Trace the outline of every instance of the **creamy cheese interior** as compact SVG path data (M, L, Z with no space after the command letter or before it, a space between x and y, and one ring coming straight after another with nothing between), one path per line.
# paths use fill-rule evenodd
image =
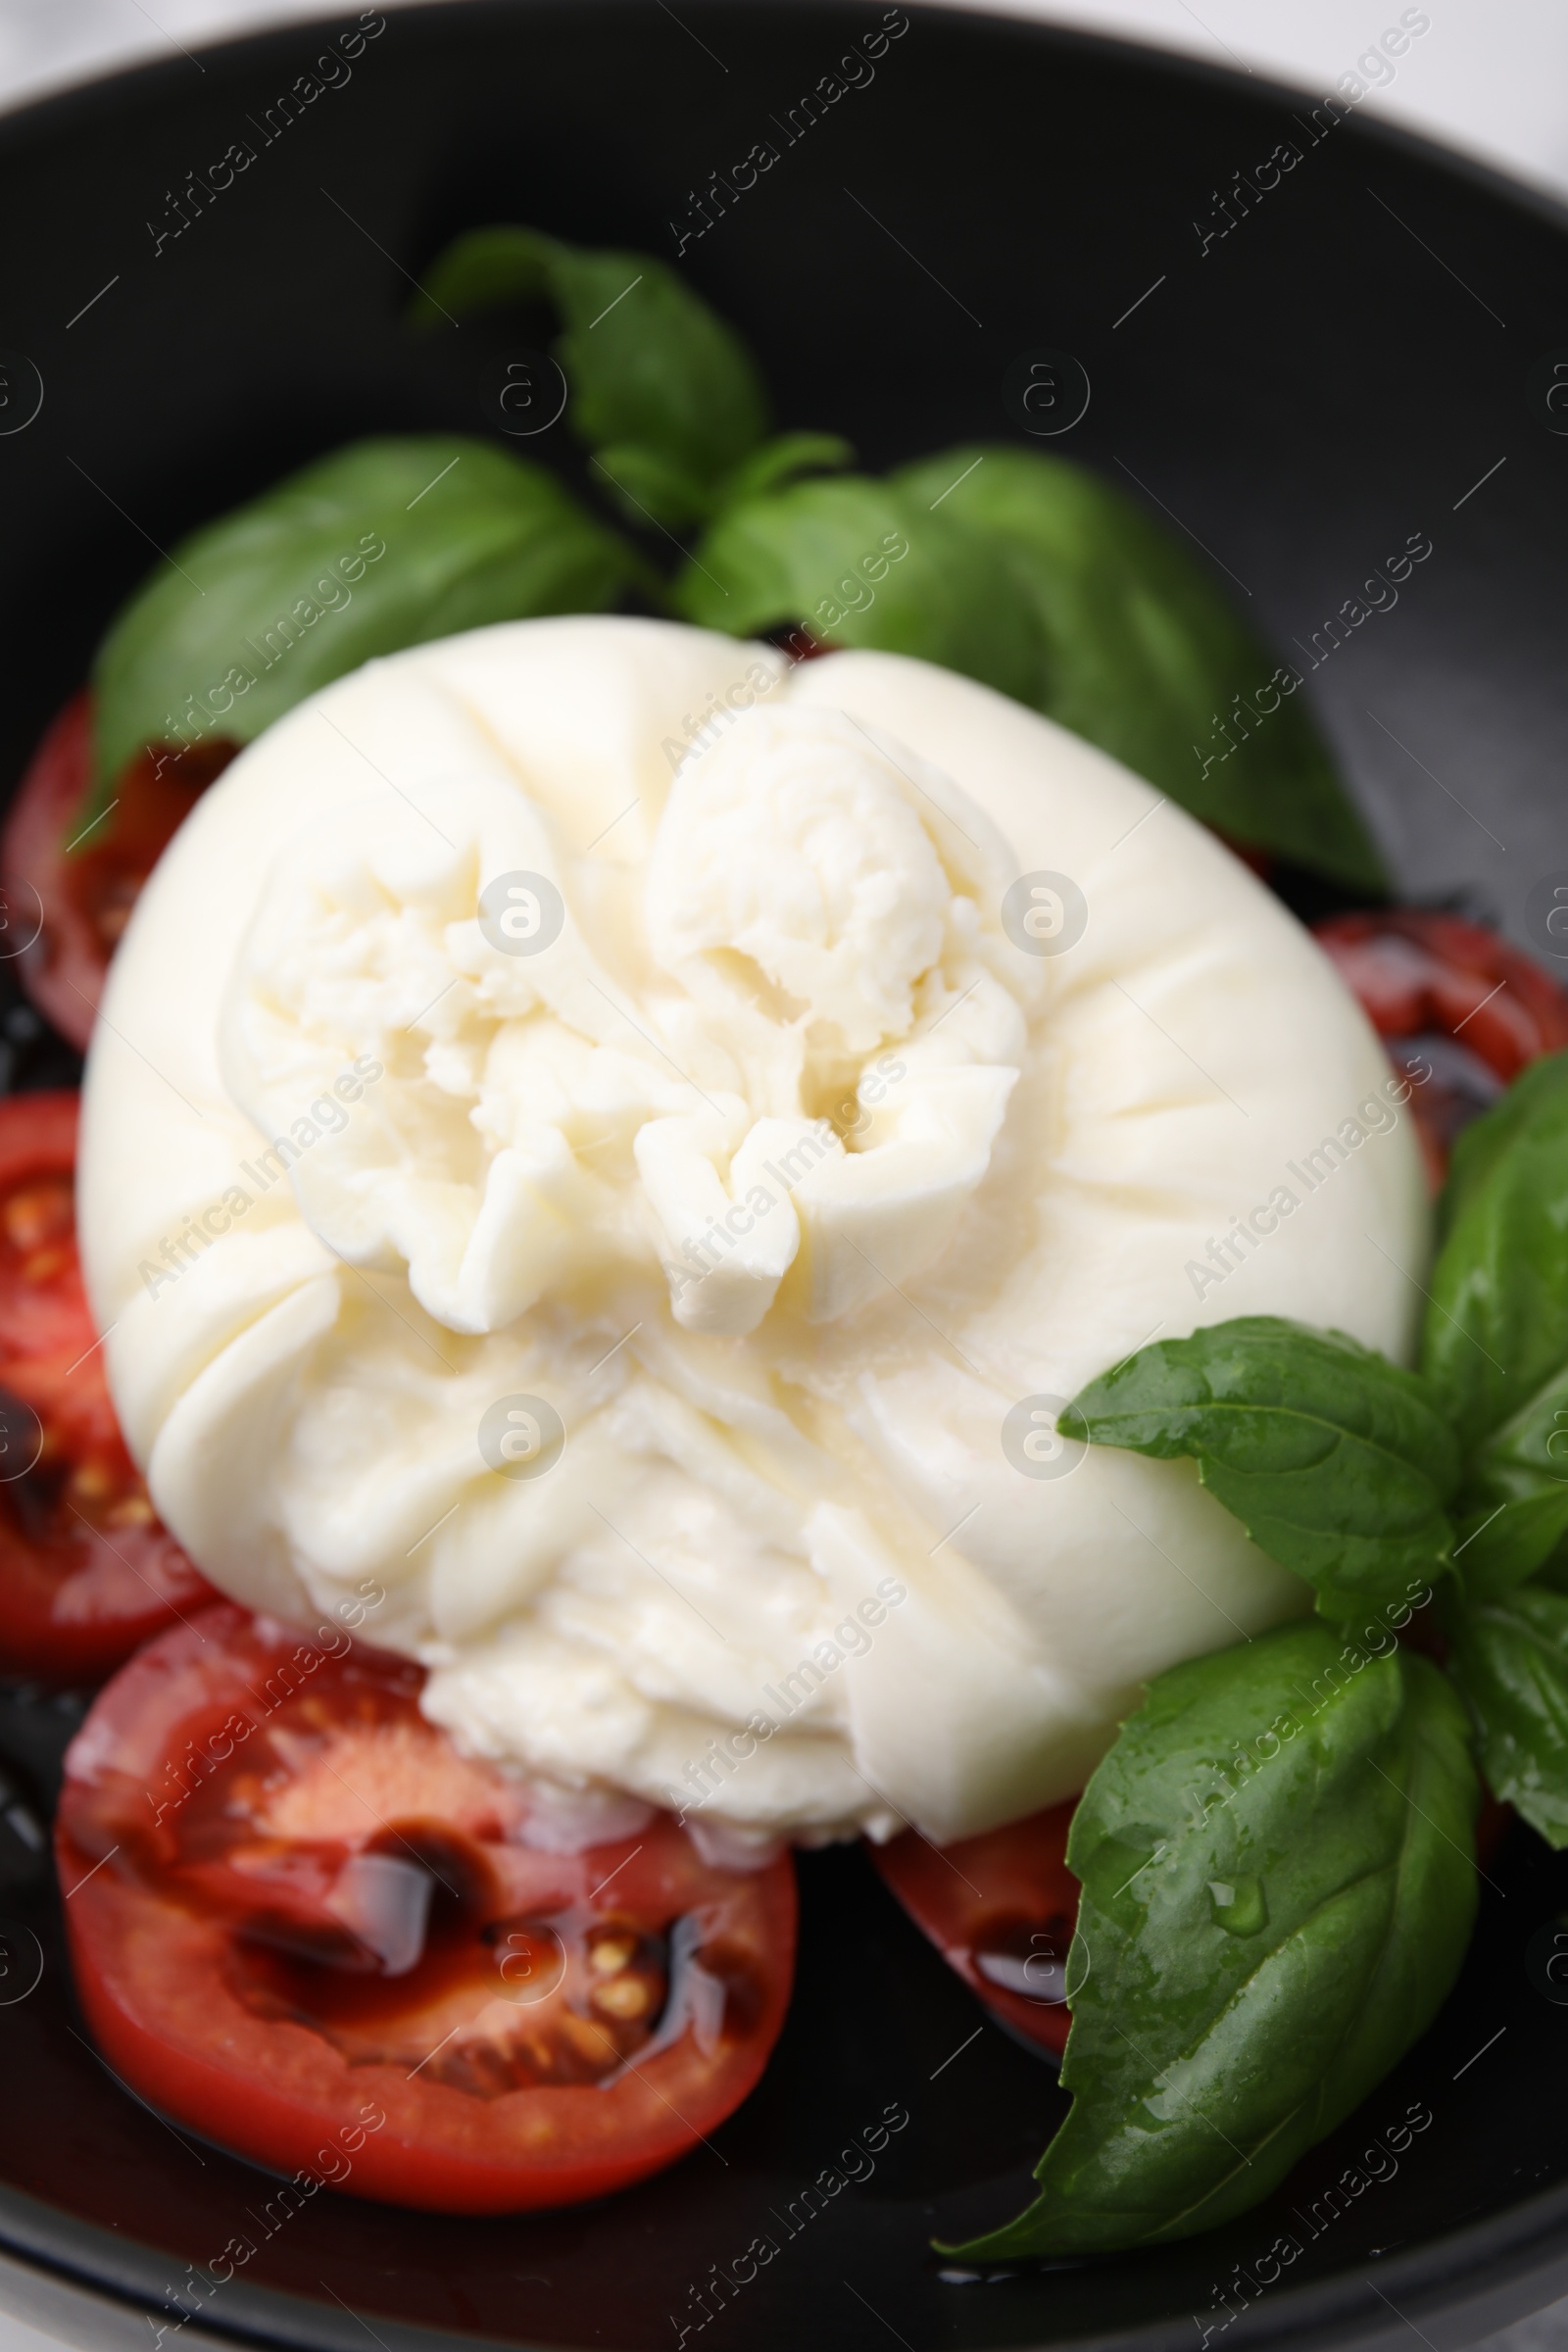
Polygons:
M847 653L791 668L769 651L653 621L585 617L494 627L374 663L311 700L245 752L201 802L151 880L121 948L89 1061L80 1183L82 1244L117 1403L161 1513L218 1586L307 1627L338 1620L428 1663L427 1712L531 1780L541 1837L626 1818L626 1799L680 1806L718 1843L916 1827L940 1842L1005 1821L1077 1789L1149 1674L1268 1625L1307 1600L1179 1465L1060 1446L1054 1405L1147 1340L1250 1312L1293 1314L1408 1357L1427 1230L1417 1151L1377 1042L1324 958L1281 906L1201 827L1086 744L971 682L899 657Z

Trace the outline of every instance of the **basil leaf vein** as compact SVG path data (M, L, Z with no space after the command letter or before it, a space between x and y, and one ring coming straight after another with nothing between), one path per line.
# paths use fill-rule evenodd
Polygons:
M494 621L608 608L635 575L640 560L615 534L586 513L552 474L489 444L465 437L433 435L360 441L323 458L185 539L120 612L100 646L93 669L96 737L94 808L105 804L121 769L146 746L217 734L246 742L320 687L375 657Z
M1014 2223L952 2252L1000 2259L1101 2251L1190 2235L1245 2210L1275 2187L1302 2152L1348 2114L1428 2026L1462 1963L1476 1903L1471 1830L1478 1794L1464 1712L1446 1680L1422 1658L1345 1647L1328 1628L1309 1620L1159 1676L1084 1790L1069 1838L1068 1864L1084 1883L1077 1934L1068 1966L1073 2021L1061 2077L1074 2104L1035 2172L1040 2195Z
M1495 1597L1538 1572L1558 1554L1568 1537L1568 1369L1567 1365L1546 1381L1527 1404L1479 1445L1465 1466L1462 1514L1455 1559L1467 1596L1476 1601Z
M1028 704L1038 701L1043 652L1038 624L1014 573L1010 552L994 534L974 530L885 480L850 476L801 481L734 502L722 510L673 585L675 609L695 624L748 637L780 624L803 623L816 636L840 645L901 652L963 673Z
M710 512L720 483L761 443L768 429L769 404L762 377L742 339L670 265L642 252L583 249L523 226L497 225L473 229L455 240L429 268L410 315L420 324L543 299L563 321L555 351L568 387L567 421L577 438L599 454L608 486L617 490L627 517L677 526Z
M1483 1771L1495 1797L1512 1804L1554 1848L1568 1847L1568 1593L1529 1584L1502 1598L1457 1611L1452 1621L1452 1672L1477 1726Z
M1458 1137L1444 1201L1444 1241L1432 1275L1422 1367L1469 1450L1525 1409L1544 1385L1568 1365L1568 1052L1541 1058L1522 1073L1498 1103Z
M1044 453L980 443L932 455L892 477L920 510L942 498L941 513L995 536L1012 552L1015 578L1042 627L1045 659L1035 708L1113 756L1215 829L1361 889L1386 889L1388 876L1367 828L1345 791L1288 664L1280 665L1207 566L1137 500L1082 466ZM1250 716L1237 718L1237 697Z
M1160 1458L1193 1457L1202 1483L1275 1560L1315 1587L1321 1613L1342 1615L1408 1596L1413 1587L1442 1575L1449 1563L1452 1532L1446 1508L1458 1476L1451 1434L1418 1379L1348 1338L1273 1317L1250 1317L1200 1330L1187 1339L1154 1343L1086 1388L1060 1419L1068 1433Z

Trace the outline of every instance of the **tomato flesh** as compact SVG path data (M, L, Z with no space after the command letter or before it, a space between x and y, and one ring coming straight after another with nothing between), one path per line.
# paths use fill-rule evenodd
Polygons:
M91 783L93 712L90 695L83 691L65 707L42 738L19 788L0 840L0 872L16 903L13 919L20 923L41 907L42 929L19 960L23 983L35 1005L77 1049L85 1048L98 1007L109 959L148 875L197 798L242 747L216 737L175 754L170 746L150 747L127 765L110 798L114 806L74 848Z
M709 1866L667 1813L618 1841L564 1854L524 1843L526 1790L492 1765L466 1759L418 1710L423 1671L323 1627L314 1638L221 1603L147 1646L100 1695L69 1755L56 1843L78 1993L104 2056L153 2105L244 2156L285 2171L310 2167L373 2106L382 2113L340 2183L353 2193L437 2210L482 2214L558 2204L605 2193L678 2160L737 2106L758 2081L783 2022L792 1978L796 1916L793 1864L786 1856L746 1874Z
M38 1093L0 1100L0 1431L10 1455L0 1454L0 1470L30 1459L41 1430L41 1452L22 1476L0 1477L0 1673L55 1684L92 1684L115 1670L143 1641L213 1598L212 1590L158 1519L119 1430L81 1277L76 1243L73 1187L78 1098L71 1093Z
M1066 1866L1065 1847L1076 1799L994 1831L937 1849L913 1831L870 1851L873 1862L894 1894L960 1977L1001 2021L1043 2051L1060 2058L1070 2026L1065 1966L1077 1917L1080 1888Z
M1315 925L1315 936L1391 1050L1392 1057L1414 1077L1421 1062L1425 1072L1409 1098L1434 1192L1442 1188L1453 1140L1533 1060L1568 1046L1568 997L1547 972L1490 930L1453 915L1422 909L1397 908L1337 916Z

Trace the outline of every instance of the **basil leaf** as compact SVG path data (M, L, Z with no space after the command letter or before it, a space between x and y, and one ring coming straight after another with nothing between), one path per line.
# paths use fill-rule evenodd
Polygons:
M1455 1525L1454 1567L1468 1601L1487 1600L1502 1595L1526 1580L1545 1573L1557 1558L1568 1528L1568 1500L1562 1490L1526 1494L1505 1507L1483 1501L1461 1512Z
M1074 2105L1036 2170L1039 2197L1015 2222L955 2252L1002 2259L1108 2250L1192 2235L1248 2209L1274 2188L1303 2152L1348 2114L1430 2023L1461 1965L1477 1901L1471 1828L1479 1796L1463 1709L1444 1677L1418 1656L1344 1649L1326 1628L1307 1621L1159 1676L1090 1781L1073 1819L1066 1858L1084 1889L1068 1969L1073 2018L1061 2078Z
M1541 1056L1520 1073L1488 1110L1465 1126L1452 1146L1446 1181L1439 1203L1439 1241L1446 1242L1460 1216L1482 1195L1517 1143L1550 1130L1558 1117L1568 1116L1568 1054L1561 1053Z
M1464 1492L1464 1513L1455 1549L1455 1564L1469 1599L1495 1597L1544 1567L1568 1534L1568 1370L1567 1366L1544 1384L1530 1402L1483 1443L1468 1464Z
M1495 1796L1513 1805L1554 1848L1568 1847L1568 1594L1528 1585L1501 1599L1454 1613L1452 1670L1478 1728L1483 1773Z
M779 487L792 478L807 473L841 470L854 463L856 453L853 445L838 435L807 431L786 432L764 443L744 460L721 487L721 503L740 503Z
M1424 1337L1423 1369L1468 1450L1513 1415L1568 1363L1568 1054L1558 1053L1528 1067L1494 1107L1465 1131L1456 1144L1443 1209L1444 1243L1433 1272Z
M972 677L1027 703L1038 699L1042 651L1037 621L1014 574L1009 551L994 535L972 529L888 483L860 476L809 480L736 503L723 510L673 585L675 607L689 621L747 637L780 624L804 623L818 639L913 655Z
M604 609L615 601L640 562L611 531L588 515L551 474L488 444L452 435L361 441L320 460L186 539L122 609L100 647L94 668L97 802L102 803L122 769L145 745L215 733L247 742L318 688L374 657L497 620Z
M612 474L626 480L625 510L676 527L709 512L720 483L763 440L770 407L760 374L744 343L671 266L644 253L578 248L525 227L495 225L461 235L431 266L410 314L418 324L543 299L564 322L555 353L568 384L567 421L578 440L600 454ZM625 479L634 462L639 479Z
M1157 1458L1194 1457L1203 1483L1271 1557L1317 1588L1319 1612L1338 1615L1408 1595L1413 1584L1438 1577L1447 1566L1452 1533L1445 1509L1457 1478L1451 1435L1418 1379L1342 1334L1319 1332L1279 1317L1243 1318L1149 1347L1084 1390L1060 1420L1091 1443L1126 1447Z
M1264 646L1206 565L1135 499L1069 460L1017 449L977 445L935 454L893 477L922 508L941 496L943 514L1001 536L1014 552L1018 574L1043 631L1048 663L1039 710L1110 754L1217 830L1365 891L1387 888L1386 870L1365 825L1347 796L1297 688L1296 673Z
M679 524L706 511L710 496L699 481L661 452L635 443L611 443L595 451L589 461L596 485L630 524Z
M597 479L620 511L630 521L680 521L749 498L802 473L848 465L855 455L851 445L835 436L804 432L781 435L757 447L714 490L708 490L659 453L633 444L612 444L595 452L591 462Z

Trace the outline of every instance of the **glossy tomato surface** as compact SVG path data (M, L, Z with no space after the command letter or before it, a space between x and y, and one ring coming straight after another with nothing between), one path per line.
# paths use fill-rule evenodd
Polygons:
M1448 913L1415 908L1394 908L1336 916L1316 925L1314 934L1413 1084L1410 1101L1434 1191L1442 1186L1454 1138L1533 1060L1568 1046L1568 997L1548 973L1491 930Z
M1080 1886L1066 1867L1065 1849L1075 1799L998 1830L938 1848L911 1831L871 1852L876 1867L896 1896L960 1977L1001 2021L1050 2054L1061 2056L1068 2034L1067 1958L1078 1912Z
M213 1598L211 1589L158 1519L119 1430L79 1269L73 1200L78 1098L71 1093L36 1093L0 1100L0 1673L57 1684L91 1684L113 1671L146 1639Z
M110 957L149 872L199 796L240 747L216 737L173 757L168 747L143 754L122 774L103 818L83 831L83 813L91 783L92 704L84 691L65 707L42 738L17 792L0 842L0 870L17 923L41 920L41 927L21 959L22 978L34 1004L73 1044L83 1050L94 1022Z
M152 2105L259 2164L341 2180L355 2194L453 2213L502 2212L588 2199L674 2163L738 2106L759 2079L784 2020L793 1972L797 1896L788 1856L746 1874L710 1867L666 1813L618 1842L562 1854L523 1843L525 1792L492 1766L467 1760L418 1710L422 1669L353 1643L339 1627L306 1634L222 1603L147 1646L100 1695L69 1754L56 1843L78 1993L101 2051Z

